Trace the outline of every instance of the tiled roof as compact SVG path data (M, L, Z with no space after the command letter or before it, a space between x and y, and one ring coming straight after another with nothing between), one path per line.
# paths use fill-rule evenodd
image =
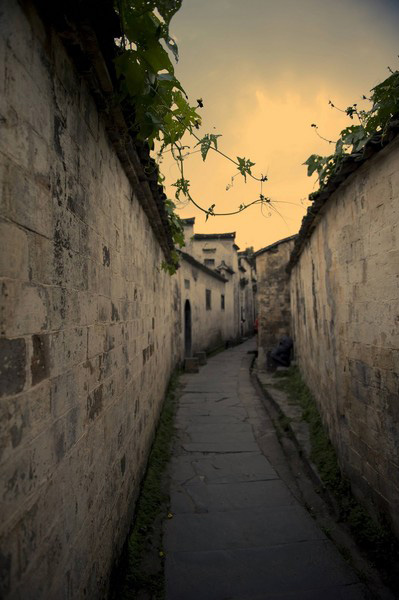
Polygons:
M199 269L212 276L220 281L225 282L227 281L221 274L214 270L208 267L199 261L189 254L179 250L178 252L184 260Z
M288 242L295 239L297 236L297 234L290 236L277 241L263 248L262 248L255 252L253 256L256 257L264 252L268 251L272 249L285 242Z
M236 272L230 267L223 261L222 261L220 265L217 268L217 270L226 270L228 273L233 274Z
M201 234L194 234L194 240L198 240L217 239L235 239L236 234L235 232L232 232L228 233L223 233Z

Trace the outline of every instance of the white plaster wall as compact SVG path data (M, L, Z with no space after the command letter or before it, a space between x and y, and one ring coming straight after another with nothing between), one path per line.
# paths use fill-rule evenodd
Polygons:
M184 308L186 300L190 301L192 321L192 350L193 354L198 351L208 351L222 345L226 340L226 324L233 318L233 305L226 300L226 284L182 259L179 271L179 285L181 292L181 345L184 349ZM206 310L206 289L211 289L211 310ZM221 294L225 294L225 310L221 308ZM189 281L189 290L185 285L185 281Z
M229 238L225 239L220 239L215 238L202 240L193 239L192 244L192 253L199 261L203 263L205 258L215 258L215 269L223 261L237 273L238 268L238 257L237 250L233 247L235 243L234 239ZM203 248L208 249L216 248L216 252L214 254L210 254L203 252Z
M236 340L240 335L240 307L239 284L238 259L237 251L234 247L235 243L233 238L223 239L212 238L203 240L192 239L189 249L191 254L200 262L205 264L205 258L211 258L215 259L215 264L214 268L218 268L222 261L234 271L232 274L224 270L220 273L229 281L226 284L226 314L224 324L224 338L227 340ZM207 248L216 249L215 253L209 253L203 252L203 248Z

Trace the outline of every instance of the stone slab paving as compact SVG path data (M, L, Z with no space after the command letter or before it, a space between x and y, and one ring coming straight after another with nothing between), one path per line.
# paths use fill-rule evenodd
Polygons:
M252 340L212 357L198 374L186 374L183 378L184 387L176 417L177 437L169 468L172 518L165 523L164 542L166 553L166 600L360 600L368 597L357 577L279 476L281 456L273 465L265 456L265 446L274 434L270 429L264 436L261 451L254 433L260 419L268 419L249 377L250 356L247 351L255 349Z

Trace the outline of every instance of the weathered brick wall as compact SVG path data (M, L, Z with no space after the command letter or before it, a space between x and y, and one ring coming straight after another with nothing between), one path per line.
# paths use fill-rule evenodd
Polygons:
M103 124L85 83L79 78L57 35L42 23L31 8L29 18L16 1L3 0L0 9L0 125L1 218L0 222L1 316L0 363L1 572L0 597L14 599L103 598L110 567L124 540L167 381L178 354L171 278L159 269L163 256L148 221L108 139Z
M265 365L267 352L277 345L280 339L285 335L292 335L291 328L290 295L290 289L289 276L286 269L294 242L294 238L290 236L255 253L257 282L258 328L258 348L259 364Z
M367 502L370 508L383 511L390 515L399 535L399 253L399 140L397 139L365 163L340 186L327 201L323 212L292 273L292 309L296 351L302 372L317 401L342 465L353 483L354 491Z
M256 318L255 311L255 298L254 285L256 282L255 270L245 255L239 256L239 261L241 268L239 266L240 285L239 283L240 305L241 336L250 336L254 334L254 323ZM242 270L243 267L245 271Z

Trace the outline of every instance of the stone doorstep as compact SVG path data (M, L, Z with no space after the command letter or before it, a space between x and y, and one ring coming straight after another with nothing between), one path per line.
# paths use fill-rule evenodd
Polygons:
M206 352L204 351L200 351L195 353L195 357L198 358L199 364L200 366L207 364L207 359Z
M184 371L188 373L198 373L199 371L199 365L200 363L198 357L186 357L184 360Z

